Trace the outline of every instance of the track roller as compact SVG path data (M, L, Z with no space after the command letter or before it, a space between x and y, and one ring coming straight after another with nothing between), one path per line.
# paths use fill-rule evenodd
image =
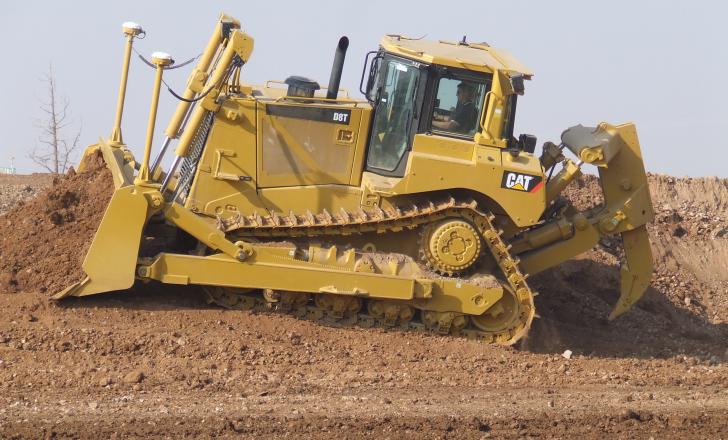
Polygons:
M324 311L327 317L337 320L345 318L355 318L360 310L362 309L363 302L361 298L343 296L339 296L323 294L318 294L314 296L315 306Z
M279 291L268 289L263 290L263 298L266 302L266 306L270 309L284 313L291 313L298 317L302 317L306 315L306 308L310 299L310 295L305 293L286 291Z
M467 325L468 321L467 316L453 312L422 311L422 320L426 327L431 330L441 334L447 334L451 333L457 335Z
M408 323L414 317L415 311L413 308L405 304L400 304L390 301L370 301L367 308L370 315L378 320L382 321L383 325L387 327L391 327Z
M244 289L230 288L218 286L204 286L203 289L207 296L208 303L213 303L228 309L241 310L252 310L256 304L256 300L254 296L248 295L253 289Z

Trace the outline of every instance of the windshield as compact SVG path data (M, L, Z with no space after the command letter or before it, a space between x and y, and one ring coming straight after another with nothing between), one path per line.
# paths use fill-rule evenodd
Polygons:
M381 76L378 81L379 93L379 99L376 106L375 115L367 162L368 167L391 172L395 170L400 162L410 143L411 129L415 101L420 74L419 69L403 60L391 59L386 59L380 71Z

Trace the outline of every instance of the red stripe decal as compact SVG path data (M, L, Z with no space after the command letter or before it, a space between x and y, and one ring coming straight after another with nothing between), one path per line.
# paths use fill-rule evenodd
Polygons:
M533 189L528 192L533 193L539 190L544 184L543 180L539 182Z

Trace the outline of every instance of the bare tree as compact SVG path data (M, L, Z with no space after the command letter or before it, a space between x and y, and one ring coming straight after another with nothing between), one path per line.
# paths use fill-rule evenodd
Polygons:
M47 84L47 100L41 102L41 109L46 115L45 119L37 121L37 127L42 130L38 140L41 145L37 145L28 155L31 160L51 173L59 174L66 171L73 160L73 154L79 145L81 130L80 125L71 142L65 136L66 129L71 123L68 111L70 101L65 97L59 97L53 71L52 63L47 74L41 80Z

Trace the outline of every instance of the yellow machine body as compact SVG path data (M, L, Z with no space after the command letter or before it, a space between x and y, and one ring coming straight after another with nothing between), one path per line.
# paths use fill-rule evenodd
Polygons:
M653 215L639 144L634 126L601 124L593 128L576 126L564 132L560 146L547 142L541 157L534 155L535 137L513 135L516 101L532 73L506 52L483 44L436 42L387 35L369 61L369 78L362 77L363 100L352 99L337 89L347 42L340 39L328 94L313 81L298 77L257 86L242 82L239 75L252 54L253 39L240 30L239 21L223 15L190 79L182 101L165 132L167 142L178 138L174 166L166 172L150 164L150 136L141 168L118 136L88 148L86 155L100 149L113 176L116 190L83 264L87 279L57 294L58 298L127 289L137 280L204 285L214 301L243 309L262 304L335 319L372 320L392 325L421 326L444 333L458 333L492 342L513 343L526 334L534 315L533 296L524 274L542 271L593 247L602 235L622 234L626 259L622 269L622 293L612 317L627 311L641 296L649 283L652 263L645 226ZM576 177L583 162L598 166L606 203L587 212L578 212L571 206L553 210L559 192ZM164 251L149 254L142 245L142 237L162 241ZM579 158L578 164L564 157L566 147ZM549 178L557 164L562 170Z

